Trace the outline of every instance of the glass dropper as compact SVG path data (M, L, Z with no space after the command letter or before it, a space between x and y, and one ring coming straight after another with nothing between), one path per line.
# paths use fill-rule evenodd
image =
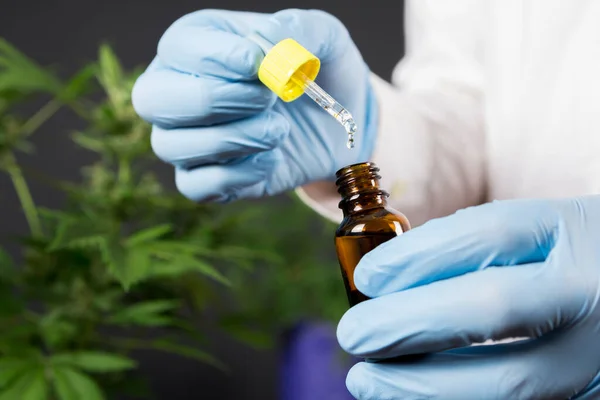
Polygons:
M307 95L316 103L343 126L348 136L347 147L350 149L354 148L354 136L357 131L357 126L350 112L338 102L330 95L299 69L296 69L289 77L293 83L304 89L303 92ZM246 37L254 42L267 54L273 49L274 45L268 40L259 34L255 32Z

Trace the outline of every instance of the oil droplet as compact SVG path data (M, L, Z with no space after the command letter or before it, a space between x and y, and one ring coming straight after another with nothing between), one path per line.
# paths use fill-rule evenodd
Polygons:
M348 149L353 149L355 146L354 139L354 135L357 131L357 126L351 114L345 108L326 92L301 72L296 72L291 77L292 81L304 88L304 92L330 115L336 119L344 128L348 136L347 145Z
M346 145L348 149L353 149L355 145L354 140L354 134L348 134L348 139Z
M355 147L355 143L354 136L357 131L357 126L353 118L350 113L345 110L341 114L340 122L341 122L347 132L348 138L346 145L348 149L352 149Z

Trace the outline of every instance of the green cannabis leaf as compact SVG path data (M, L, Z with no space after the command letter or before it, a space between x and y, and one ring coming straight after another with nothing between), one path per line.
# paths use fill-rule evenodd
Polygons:
M222 362L218 361L215 357L206 352L187 346L178 344L172 340L166 339L158 339L150 342L152 348L183 356L184 357L195 359L195 360L212 365L222 370L227 370L226 366Z
M49 246L49 251L61 249L77 247L82 248L99 248L106 247L106 242L110 232L110 228L104 221L91 219L86 216L70 215L61 215L56 231L55 236Z
M163 236L173 230L173 226L170 224L162 224L160 225L140 230L126 239L125 244L128 247L132 247L146 243L150 242Z
M39 365L26 370L15 377L0 394L0 400L47 400L48 390L47 383L43 367Z
M108 322L114 324L128 326L132 325L155 326L162 326L171 325L174 321L172 316L165 314L165 312L171 311L181 306L178 301L170 300L158 300L138 303L118 311L108 318Z
M53 369L54 378L54 386L55 390L58 395L60 400L79 400L83 399L90 400L104 400L105 398L104 394L97 382L93 380L90 376L72 368L66 367L58 367Z
M52 74L19 51L3 38L0 38L0 91L8 91L12 90L24 93L41 92L46 92L54 94L59 93L62 87L61 82Z
M112 372L128 370L136 367L137 363L129 358L119 355L96 351L82 351L71 353L61 353L54 355L50 358L51 363L56 367L67 366L81 369L90 372L98 373L107 372Z
M99 53L99 70L98 79L106 92L111 105L117 109L126 104L129 100L129 87L123 87L122 83L124 82L125 76L121 66L115 54L108 45L101 45Z
M0 389L4 389L17 381L15 380L23 375L33 368L39 367L37 360L32 360L14 357L5 357L0 360Z
M52 311L42 316L38 321L38 331L41 337L48 346L52 348L55 348L70 342L72 340L80 333L77 324L64 315L64 313L62 309L57 308Z
M131 102L131 89L141 70L125 71L111 47L101 46L97 61L85 66L64 83L48 69L37 64L4 40L0 40L0 171L10 178L32 233L18 240L21 256L14 261L4 250L0 250L0 400L75 399L101 399L136 378L138 364L127 353L133 349L142 348L178 354L221 368L223 364L202 348L207 344L204 335L185 320L184 311L204 309L209 298L193 292L200 282L207 287L209 282L229 283L220 265L234 266L219 249L227 246L213 240L213 233L220 229L214 208L191 204L163 185L152 170L157 164L150 148L150 125L137 116ZM15 152L32 151L30 138L62 107L70 107L87 125L73 135L74 142L94 153L94 164L81 166L82 180L68 183L45 176L45 182L67 195L65 207L51 210L39 206L29 190L27 171L20 164ZM129 329L151 334L156 327L165 330L170 335L151 340L139 340ZM37 95L45 96L47 103L30 115L24 105ZM104 333L118 329L135 337L111 338ZM234 259L248 258L240 245ZM180 345L182 338L194 345Z
M151 340L127 339L112 339L119 343L125 348L152 349L162 351L199 361L213 366L226 372L228 369L223 363L210 354L199 349L178 343L170 338L159 338Z
M96 73L96 65L87 65L75 74L66 85L62 88L59 96L62 101L66 103L71 103L77 100L81 96L90 92L91 90L91 82Z
M345 308L345 299L337 265L331 262L322 244L330 242L331 227L317 222L305 206L291 201L241 202L226 206L193 204L159 179L163 165L155 158L150 145L151 126L138 117L131 102L131 90L142 69L126 70L110 46L102 45L95 60L64 81L54 71L35 62L0 37L0 173L9 178L31 233L17 239L18 251L10 254L0 249L0 400L101 400L123 392L126 383L137 381L140 372L131 352L140 348L179 355L225 370L226 366L212 353L203 329L192 323L205 309L218 314L221 329L237 340L261 349L273 344L273 334L303 318L337 318ZM90 153L93 163L71 167L80 171L80 179L64 181L21 165L20 152L34 153L33 139L62 107L69 110L81 120L78 129L42 133L53 135L70 133L74 144ZM66 198L64 204L55 210L42 207L29 189L29 180L38 177ZM30 113L40 99L46 103ZM311 240L302 240L310 232Z

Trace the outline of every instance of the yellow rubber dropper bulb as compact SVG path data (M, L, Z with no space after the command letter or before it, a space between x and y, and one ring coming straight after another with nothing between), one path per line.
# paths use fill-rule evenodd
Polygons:
M258 79L279 97L283 102L290 102L295 100L305 93L341 124L348 135L347 148L354 148L354 135L357 130L357 126L350 112L314 82L320 70L320 60L296 41L290 38L284 39L274 45L256 32L247 37L260 46L265 54L258 70Z
M266 53L258 71L258 76L259 80L285 102L290 102L300 97L304 92L304 85L302 81L303 76L310 81L314 81L320 70L320 60L308 51L297 42L292 39L285 39L274 46Z

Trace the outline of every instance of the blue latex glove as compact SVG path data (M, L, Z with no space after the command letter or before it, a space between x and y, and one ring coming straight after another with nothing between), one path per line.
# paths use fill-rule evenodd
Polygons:
M331 15L315 10L287 10L272 14L210 10L204 10L187 15L175 22L165 33L159 42L157 56L135 85L132 96L134 106L139 115L153 124L152 146L159 158L176 166L176 186L185 196L196 201L226 202L239 198L253 198L280 193L313 181L333 179L336 170L349 164L368 160L372 148L375 125L376 103L372 96L368 68L343 25ZM257 79L257 71L264 54L257 44L244 38L255 30L274 43L288 37L294 39L322 60L321 72L315 81L352 113L359 127L354 151L346 148L347 136L342 126L306 96L290 103L283 103Z
M566 200L513 200L493 203L460 211L449 217L433 220L382 245L364 257L354 273L358 289L375 298L355 306L344 315L338 327L338 341L345 350L360 357L380 359L422 353L432 353L421 358L358 363L348 374L347 386L356 399L450 399L454 400L523 399L600 399L600 195ZM467 347L471 344L514 337L530 338L510 343Z

